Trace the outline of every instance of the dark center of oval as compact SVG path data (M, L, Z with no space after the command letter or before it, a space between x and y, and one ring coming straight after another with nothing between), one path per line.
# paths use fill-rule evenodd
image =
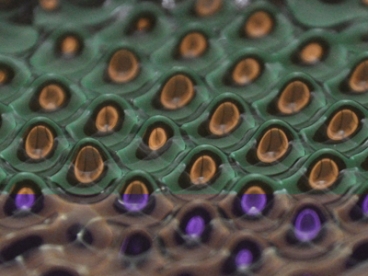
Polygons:
M148 189L144 183L138 180L135 180L127 185L127 186L123 193L122 198L123 204L127 210L132 211L140 211L145 208L148 203L149 199L149 193Z
M28 157L34 160L38 160L46 158L52 151L54 145L54 141L55 137L51 130L47 127L43 125L37 125L30 130L25 138L25 152Z
M209 129L211 133L218 136L222 136L227 134L234 130L238 124L240 119L240 114L239 110L236 105L230 102L224 102L217 107L213 113L210 120L209 125Z
M208 48L208 43L207 39L202 33L198 32L192 32L187 34L182 38L182 39L179 46L179 53L181 58L188 59L192 59L201 57L207 50Z
M264 163L272 163L282 158L286 154L289 147L289 142L287 137L284 131L278 128L274 127L266 131L260 140L257 147L256 153L259 160Z
M277 104L278 109L281 113L289 115L297 113L307 106L309 102L311 97L309 88L304 82L296 80L298 81L293 81L288 84L281 93L278 99Z
M164 146L167 141L168 137L166 132L164 128L160 127L155 127L151 132L148 139L148 145L150 149L154 151L157 150L158 150Z
M189 175L190 177L191 182L196 185L202 184L206 184L212 180L215 175L217 171L217 165L214 159L208 155L202 155L196 159L191 167Z
M109 105L102 107L97 114L95 121L95 125L97 130L101 133L105 133L112 132L117 125L119 120L119 113L117 109L113 106Z
M310 208L306 208L302 210L297 214L294 224L294 233L297 239L303 242L307 242L311 241L317 237L320 232L322 223L319 216L316 211Z
M264 190L261 188L257 186L250 186L244 193L241 198L241 206L244 212L248 215L255 216L261 214L262 212L265 208L267 204L267 197Z
M349 85L352 90L352 92L359 93L363 93L367 91L368 89L368 60L364 60L358 64L354 69L349 79Z
M260 62L253 58L245 58L241 60L235 65L235 66L232 72L232 80L236 85L243 86L249 84L253 82L260 76L261 72L261 67Z
M80 149L74 161L74 174L76 178L80 183L87 184L96 181L102 174L104 170L104 161L98 149L92 146L85 146Z
M201 17L205 17L210 16L218 12L221 8L223 4L223 1L221 0L198 0L195 2L195 6L194 9L197 16Z
M139 73L140 68L139 67L139 63L138 59L134 53L126 49L120 49L113 54L110 60L108 65L107 72L109 78L112 82L119 83L126 83L131 81L136 78Z
M162 88L160 97L160 101L164 108L171 110L175 110L183 107L187 105L193 98L195 94L195 91L193 82L190 78L185 75L181 74L176 74L169 79Z
M322 60L325 53L325 49L324 48L320 43L316 42L311 42L307 44L300 50L299 56L302 63L306 65L313 65L318 63Z
M57 110L65 103L66 99L66 94L64 90L60 85L54 84L49 84L42 88L38 98L40 107L45 111L51 112Z
M312 189L318 190L322 190L327 189L333 185L336 181L338 179L339 173L339 169L337 165L332 159L328 158L324 158L315 163L309 175L309 185L310 185Z
M353 111L349 109L343 109L339 111L331 118L327 127L327 134L328 138L335 141L339 141L347 138L351 136L355 133L358 128L359 124L359 119L356 113Z
M265 11L257 11L252 13L246 21L244 27L244 32L247 37L254 38L259 38L264 37L271 33L273 29L274 25L274 23L273 19L269 13Z

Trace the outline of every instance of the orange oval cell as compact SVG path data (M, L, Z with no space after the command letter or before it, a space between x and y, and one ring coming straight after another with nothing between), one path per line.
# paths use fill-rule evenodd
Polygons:
M38 125L33 127L32 127L25 138L25 149L26 155L30 158L34 160L38 160L46 158L52 151L54 146L54 136L51 130L47 127L43 125Z
M217 170L217 166L216 163L213 158L208 155L203 155L199 157L198 157L193 164L190 170L190 179L192 183L196 185L209 183L208 182L215 176Z
M219 136L225 135L229 133L235 129L238 124L240 120L240 114L239 110L235 104L230 102L224 102L219 105L215 110L212 115L210 119L209 125L209 129L212 134Z
M367 92L368 88L368 60L363 60L365 61L360 62L354 69L349 79L349 85L352 91L352 92L359 93Z
M339 169L337 165L332 159L328 158L324 158L315 163L309 175L309 184L311 188L317 190L321 190L326 189L330 187L335 183L338 178L339 173Z
M316 42L311 42L304 46L301 50L299 54L300 55L300 59L302 63L308 65L312 65L318 63L322 60L325 53L323 46L320 43Z
M113 131L114 129L117 125L119 121L119 112L114 106L108 105L103 107L98 111L95 121L95 125L97 130L101 133L107 133Z
M39 3L42 9L46 11L52 11L56 10L59 6L59 0L39 0Z
M66 93L64 89L64 88L57 84L49 84L42 88L42 89L39 95L38 99L40 107L45 111L51 112L57 110L65 103L66 99Z
M163 107L170 110L175 110L185 106L194 98L195 92L193 81L187 76L182 74L176 74L169 79L162 88L160 97L160 101Z
M35 192L32 188L25 186L26 187L22 187L18 190L17 194L28 195L34 195L35 193Z
M153 17L149 16L142 15L135 20L134 24L134 28L137 33L147 33L151 31L153 29L154 23Z
M189 59L197 58L201 56L205 53L208 48L208 43L207 39L204 34L203 34L199 32L190 32L184 36L180 42L179 47L179 53L182 58Z
M137 180L135 180L129 183L124 191L124 194L131 194L138 195L145 194L149 194L149 192L144 182Z
M281 113L289 115L297 113L307 106L310 100L311 96L309 87L302 81L297 80L289 83L287 85L283 90L280 95L277 102L277 108Z
M328 124L327 129L327 134L328 138L335 141L339 141L349 137L355 133L358 128L359 124L359 119L356 113L353 111L349 109L343 109L339 111L331 118L331 119Z
M235 65L235 66L232 72L232 78L233 82L237 85L242 86L249 84L253 82L260 76L261 72L261 66L259 62L256 59L252 58L245 58L241 60Z
M257 186L251 186L246 190L245 190L244 194L265 194L265 192L261 187Z
M205 17L210 16L216 13L221 9L223 2L222 0L197 0L194 8L196 14L200 17Z
M244 31L246 35L247 36L251 38L260 38L266 36L272 32L274 25L274 21L272 17L268 12L264 11L257 11L253 13L252 13L248 19L246 21L244 27Z
M134 53L126 49L120 49L113 54L109 62L107 72L110 80L116 83L126 83L131 81L137 77L139 73L140 68L138 59Z
M68 35L64 37L63 38L60 42L60 50L61 54L65 57L73 57L79 54L82 48L82 44L80 40L77 36L73 35Z
M271 163L277 161L285 155L287 151L289 146L289 142L287 137L284 131L278 128L274 127L266 131L260 140L258 144L257 151L256 150L257 157L261 162L266 163Z
M160 127L157 127L153 129L149 135L148 141L148 145L150 149L154 151L159 149L163 147L167 141L168 139L167 133L166 132L164 128Z
M73 163L74 165L74 174L76 178L80 183L87 184L95 181L99 179L102 174L104 170L104 161L98 149L92 146L85 146L80 149Z
M0 68L0 85L3 85L7 83L8 77L8 73L6 72L7 71Z

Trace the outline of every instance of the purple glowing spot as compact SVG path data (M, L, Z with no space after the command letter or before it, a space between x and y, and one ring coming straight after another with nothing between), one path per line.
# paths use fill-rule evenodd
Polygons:
M244 212L249 215L256 216L254 215L259 215L264 209L267 203L267 198L265 194L244 194L241 199L241 206Z
M308 208L307 208L299 212L299 213L296 218L294 226L294 232L296 237L301 241L305 242L313 240L319 233L321 229L321 221L319 217L319 216L315 210Z
M147 194L124 194L122 197L123 204L127 210L132 211L140 211L145 208L149 200L149 195Z
M368 195L365 195L365 197L362 203L362 211L365 216L367 216L368 214Z
M247 249L241 249L237 254L235 260L236 266L241 269L248 267L251 264L253 260L253 255L251 251Z
M194 216L188 220L185 230L186 234L192 238L197 238L201 236L205 228L205 223L204 219L200 216Z
M32 208L36 200L36 196L31 188L23 188L19 190L19 191L15 196L15 204L17 209L26 210L28 210Z

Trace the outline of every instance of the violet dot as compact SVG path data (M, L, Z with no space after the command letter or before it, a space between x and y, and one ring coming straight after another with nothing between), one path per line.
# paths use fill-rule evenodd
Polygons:
M363 214L366 216L368 215L368 195L365 195L364 199L362 203L362 206L361 206Z
M255 215L259 215L264 209L267 203L267 198L265 194L243 194L241 200L241 206L243 210L246 214L254 216Z
M149 195L147 194L123 194L122 198L123 204L127 210L132 211L140 211L145 208L148 203L149 199Z
M236 266L241 269L244 268L248 267L252 262L253 260L253 255L251 251L247 249L241 249L237 254L235 260Z
M36 195L34 194L17 194L15 197L15 204L17 209L28 210L32 208L36 200Z
M313 240L319 233L321 229L321 221L319 216L316 211L310 208L306 208L299 212L295 220L294 227L294 231L295 235L299 240L304 242Z
M205 223L204 219L200 216L196 215L198 216L194 216L189 219L185 228L185 231L187 235L193 238L197 238L200 237L203 232L205 228Z

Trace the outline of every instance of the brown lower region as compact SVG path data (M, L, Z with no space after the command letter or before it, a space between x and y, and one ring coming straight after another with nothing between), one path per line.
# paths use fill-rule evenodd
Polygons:
M3 210L8 197L4 194L0 196L0 272L9 275L25 275L30 274L48 276L58 272L68 273L73 276L89 275L181 275L182 272L191 275L200 275L206 271L211 271L211 275L227 275L223 268L238 240L249 239L259 244L262 251L259 261L251 268L253 275L269 275L275 271L281 275L304 275L302 273L315 273L312 275L326 275L326 271L333 271L337 274L343 271L355 273L356 268L346 268L345 264L350 257L350 250L360 244L362 238L336 221L333 216L335 210L338 218L345 221L347 215L341 211L354 205L355 201L350 201L344 196L335 195L334 200L321 200L313 195L273 195L274 205L268 214L263 217L254 220L244 217L235 217L232 213L232 194L219 197L213 196L213 200L207 200L208 195L196 195L196 199L178 199L173 195L156 194L152 193L155 203L142 213L121 213L113 207L118 195L112 194L96 198L96 202L92 199L82 199L72 201L67 195L43 195L44 208L36 214L9 216ZM326 234L317 243L306 245L288 244L286 237L287 231L292 225L292 218L298 207L311 204L321 209L326 218L325 226ZM188 247L175 241L175 229L179 228L180 220L195 207L207 210L211 218L209 225L212 229L207 240L198 247ZM122 244L131 236L139 233L143 235L150 241L150 247L141 256L128 256L121 253ZM358 222L363 227L364 222Z

